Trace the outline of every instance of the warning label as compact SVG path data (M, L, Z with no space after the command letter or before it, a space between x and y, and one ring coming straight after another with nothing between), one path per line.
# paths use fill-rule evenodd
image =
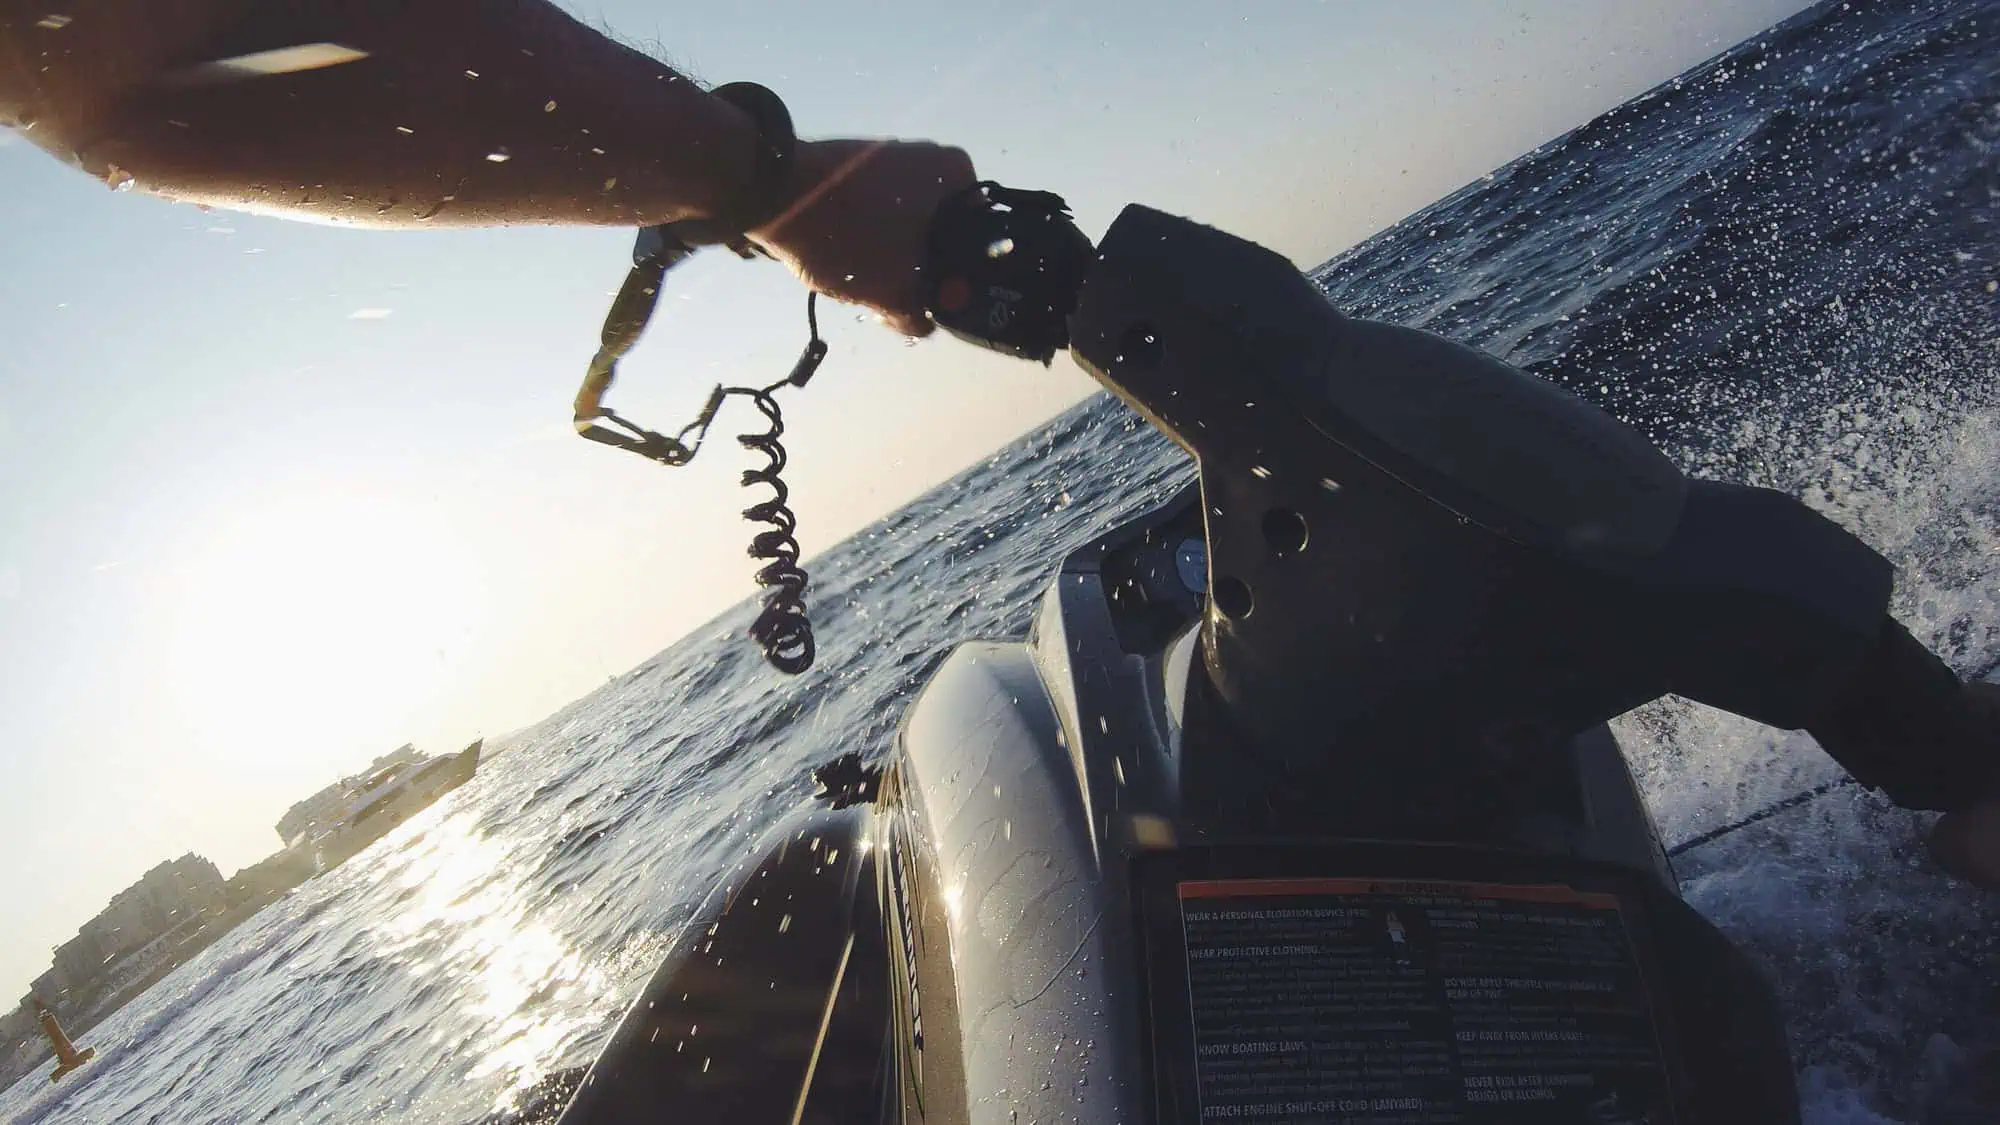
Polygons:
M1650 1004L1616 896L1562 886L1353 879L1193 880L1177 885L1186 947L1202 1119L1251 1123L1338 1122L1372 1125L1546 1125L1669 1125L1675 1119Z

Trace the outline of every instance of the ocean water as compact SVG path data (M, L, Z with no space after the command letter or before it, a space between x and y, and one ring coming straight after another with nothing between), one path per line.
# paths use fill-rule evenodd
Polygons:
M1066 549L1170 494L1191 472L1176 450L1103 397L1059 418L814 562L812 606L822 645L818 668L789 681L767 670L742 634L752 611L742 606L530 730L492 741L477 778L336 872L300 889L179 970L88 1035L100 1058L56 1088L36 1074L0 1095L0 1122L30 1123L495 1122L539 1116L590 1057L714 878L810 791L809 767L848 749L885 753L904 705L956 641L1023 634L1035 596ZM2000 3L1834 1L1527 155L1314 272L1335 302L1354 313L1426 327L1484 346L1634 420L1698 473L1789 490L1874 543L1899 566L1896 613L1966 673L1991 673L2000 645ZM1923 861L1920 817L1851 787L1687 853L1678 863L1688 898L1754 955L1781 985L1810 1122L1993 1122L1997 1111L1977 1087L1999 1069L2000 903L1944 880ZM1670 699L1620 719L1617 727L1668 840L1687 839L1838 774L1809 740Z

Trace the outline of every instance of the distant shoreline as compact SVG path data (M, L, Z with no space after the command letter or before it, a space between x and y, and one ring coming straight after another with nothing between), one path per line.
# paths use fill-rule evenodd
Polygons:
M57 977L62 987L48 987L41 977L17 1010L0 1016L0 1089L8 1088L30 1074L53 1066L54 1060L31 1011L38 1000L53 1010L71 1039L80 1039L182 966L300 886L340 866L474 776L481 759L483 738L455 754L424 758L407 745L395 753L404 756L386 766L378 758L376 784L356 801L344 788L329 787L345 800L330 827L315 834L301 832L278 851L223 881L209 861L193 854L160 866L118 897L125 898L146 887L159 871L207 872L193 883L174 882L170 888L180 904L172 913L193 909L193 916L103 963L82 979ZM90 926L103 924L102 913L73 941L87 941Z

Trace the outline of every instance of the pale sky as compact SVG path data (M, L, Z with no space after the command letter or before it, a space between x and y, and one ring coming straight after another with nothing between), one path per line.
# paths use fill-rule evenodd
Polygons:
M0 780L10 799L0 823L0 1003L12 1003L61 942L118 890L159 860L196 850L230 873L276 849L275 821L290 803L406 740L434 753L533 722L653 654L754 590L737 473L749 463L725 436L694 468L671 472L570 436L568 406L631 243L629 231L365 232L214 212L107 189L0 130ZM609 0L573 11L716 82L752 78L786 97L801 135L921 135L965 146L988 178L1065 194L1094 238L1130 200L1189 215L1266 243L1306 267L1804 6L1796 0L1240 0L1236 3L1096 0L996 8L931 2L697 4ZM1096 389L1065 359L1047 372L939 339L913 346L844 310L822 320L833 352L813 386L786 401L792 494L807 554L819 552ZM716 259L683 268L613 400L628 416L676 429L715 382L777 379L802 343L802 292L777 266Z

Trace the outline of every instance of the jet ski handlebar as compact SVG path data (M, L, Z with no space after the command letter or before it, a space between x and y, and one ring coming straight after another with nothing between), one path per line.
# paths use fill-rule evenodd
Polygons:
M1689 479L1639 432L1561 389L1476 350L1418 330L1346 317L1283 256L1224 232L1133 204L1095 247L1057 195L981 182L946 200L931 219L924 264L927 313L954 337L1042 364L1065 348L1096 379L1193 456L1200 473L1210 581L1201 641L1207 678L1252 739L1296 739L1302 731L1412 735L1411 722L1463 726L1429 732L1436 740L1489 739L1527 723L1554 735L1587 727L1671 691L1779 726L1798 728L1854 675L1883 631L1892 572L1886 560L1787 495ZM745 515L774 526L753 544L770 603L752 631L781 672L805 671L814 653L791 514L785 506L777 390L804 385L826 353L815 324L795 369L767 387L718 387L694 423L672 436L629 423L604 405L616 360L636 343L669 270L694 250L666 228L645 231L575 408L579 433L671 466L686 463L728 396L751 397L771 427L741 440L772 463L744 478L776 493Z
M1127 206L1096 247L1076 229L1059 197L987 183L948 202L933 222L929 264L932 316L950 333L993 350L1045 362L1062 346L1105 387L1192 455L1199 468L1209 563L1201 656L1218 701L1251 740L1281 744L1330 737L1398 745L1530 738L1551 743L1671 691L1777 726L1800 729L1851 681L1884 632L1892 568L1859 540L1783 493L1691 479L1638 431L1572 394L1477 350L1419 330L1348 317L1283 256L1224 232L1138 205Z

